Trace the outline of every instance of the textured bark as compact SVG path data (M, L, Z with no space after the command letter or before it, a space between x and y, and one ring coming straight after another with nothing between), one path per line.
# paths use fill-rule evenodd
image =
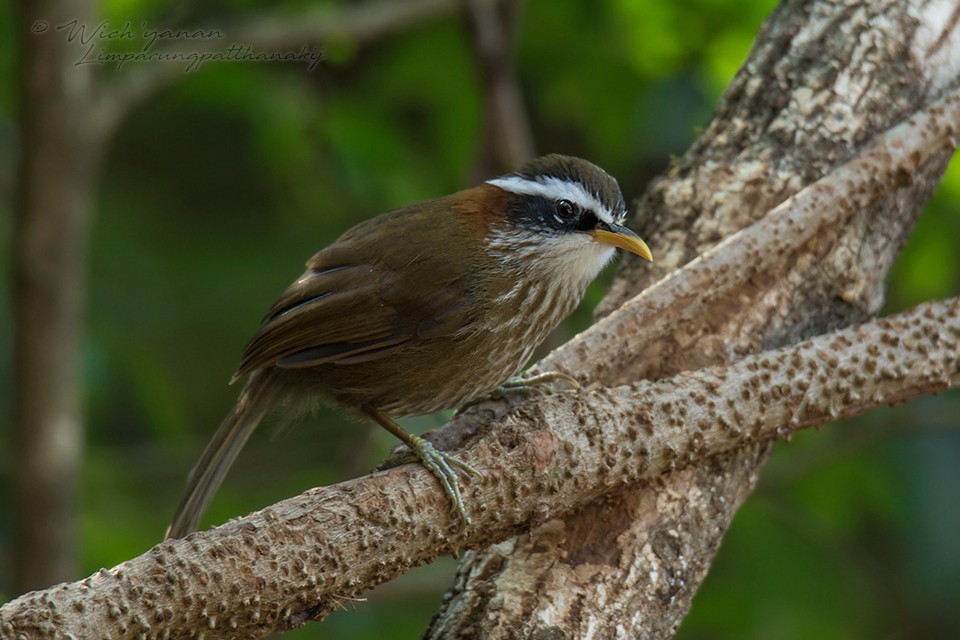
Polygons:
M23 39L24 65L20 82L22 123L13 255L14 379L13 404L13 503L14 521L13 587L21 591L45 586L78 576L75 548L77 537L75 504L83 436L79 397L79 345L82 326L87 231L99 155L99 132L90 124L91 79L88 67L73 67L76 51L51 26L41 34L33 25L40 19L53 26L75 19L90 22L91 6L87 0L21 2L18 35Z
M668 174L654 183L637 205L636 226L656 251L655 271L628 259L600 311L606 314L648 284L714 246L719 240L749 225L803 186L825 175L883 130L956 84L958 61L957 6L948 2L893 2L788 1L781 4L764 24L748 60L727 91L704 134ZM674 474L653 486L627 491L554 522L552 535L517 541L464 557L457 580L425 637L432 638L670 637L683 618L737 507L752 488L769 449L761 444ZM642 378L652 379L738 358L857 321L880 311L887 272L950 156L945 152L894 182L900 187L879 203L851 210L852 217L821 228L800 249L778 253L741 286L702 302L715 285L708 278L686 299L698 308L679 317L668 314L669 332L641 340L610 336L629 356L596 370L594 379L608 386ZM620 562L615 568L596 560L598 514L606 531L624 531L620 536L599 535ZM567 364L563 358L550 358L543 368ZM637 505L653 505L655 509L637 511ZM730 474L725 485L717 475Z
M519 537L471 556L460 575L463 588L481 580L499 592L498 612L562 629L576 627L582 619L616 614L628 621L652 599L661 607L680 602L690 574L704 571L703 556L687 555L689 530L701 530L713 542L722 535L717 520L731 517L738 504L727 499L749 485L763 452L749 444L788 436L792 430L883 404L941 390L960 381L960 297L943 303L929 303L899 316L832 333L784 349L748 357L731 366L707 368L665 380L544 397L500 418L466 450L484 476L467 489L475 526L452 531L447 501L428 472L415 464L309 492L213 530L163 543L137 558L79 582L29 594L0 608L0 638L91 637L130 638L194 638L201 629L205 638L257 637L319 619L341 606L343 601L418 564L461 548L487 546L521 532ZM491 637L511 632L487 617L455 616L460 635ZM599 600L584 601L581 584L608 581L614 573L623 586L604 592ZM592 542L557 560L549 551L582 534ZM669 489L678 479L710 490L690 495ZM576 509L592 519L564 521L550 516ZM512 562L538 565L540 572L513 573ZM530 602L525 593L549 589L551 599ZM641 528L641 524L660 523L669 514L669 528ZM718 454L752 449L753 456ZM646 491L623 490L640 484ZM564 570L543 563L564 563Z

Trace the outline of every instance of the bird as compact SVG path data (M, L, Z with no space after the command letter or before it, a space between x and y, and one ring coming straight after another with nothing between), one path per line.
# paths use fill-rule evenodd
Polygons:
M313 398L376 422L401 440L438 481L462 520L469 524L457 474L477 474L476 468L402 428L394 418L432 414L468 403L493 392L519 372L545 337L580 304L587 287L620 248L652 261L651 249L625 223L627 207L616 179L595 164L576 157L553 154L531 160L514 171L450 195L394 209L358 224L309 259L306 271L275 300L243 352L234 380L247 379L235 405L220 425L189 476L186 489L164 538L180 538L193 531L248 437L271 410Z

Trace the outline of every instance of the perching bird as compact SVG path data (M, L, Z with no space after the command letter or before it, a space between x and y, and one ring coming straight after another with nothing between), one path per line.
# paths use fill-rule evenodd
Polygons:
M474 468L399 427L391 417L423 415L454 407L489 393L519 371L543 339L579 304L587 287L619 247L652 260L647 244L623 225L627 210L616 180L594 164L578 158L551 154L527 163L515 172L454 194L387 212L353 227L307 262L307 271L279 296L246 348L234 379L250 376L232 412L225 418L189 477L186 489L166 537L179 538L193 530L246 440L265 415L278 404L314 397L369 417L402 440L441 483L461 517L466 521L456 469L474 473Z

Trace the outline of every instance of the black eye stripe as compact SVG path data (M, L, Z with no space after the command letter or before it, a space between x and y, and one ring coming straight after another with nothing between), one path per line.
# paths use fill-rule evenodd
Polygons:
M518 228L540 233L557 234L573 232L588 232L594 229L599 222L599 218L596 212L591 208L585 208L572 199L563 198L555 199L549 198L539 195L519 195L510 202L507 212L508 219ZM557 204L564 200L575 208L575 215L570 218L565 218L558 215Z

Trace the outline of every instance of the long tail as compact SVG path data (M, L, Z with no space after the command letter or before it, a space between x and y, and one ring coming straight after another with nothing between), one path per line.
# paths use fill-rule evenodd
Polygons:
M249 437L271 408L279 402L284 394L283 389L270 374L269 370L255 372L247 382L233 409L221 424L188 477L187 486L165 535L165 539L180 538L194 530L232 464Z

